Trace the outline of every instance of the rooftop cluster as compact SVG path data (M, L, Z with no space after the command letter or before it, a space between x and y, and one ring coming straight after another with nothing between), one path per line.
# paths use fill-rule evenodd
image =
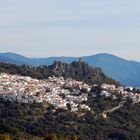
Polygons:
M26 77L15 75L13 75L2 73L0 75L0 94L4 101L15 101L23 103L31 103L35 102L40 103L45 101L52 105L56 108L70 109L72 111L76 111L80 109L84 109L90 111L90 109L86 104L85 106L84 101L87 101L87 98L88 94L81 94L80 89L84 88L88 90L90 90L91 87L84 83L70 79L66 79L66 80L62 77L56 78L58 77L49 77L49 79L45 80L41 80L33 79L30 77Z
M121 87L123 86L116 87L115 85L103 84L99 87L100 86L96 85L91 86L83 82L74 80L69 78L67 79L62 78L64 77L49 77L48 79L44 80L40 80L34 79L30 77L26 77L1 73L0 76L0 97L5 101L14 101L22 103L34 103L34 102L38 103L47 102L52 105L56 108L68 109L72 111L85 110L90 111L91 109L87 104L86 106L86 101L88 101L88 96L91 92L92 96L97 97L97 93L101 96L112 97L113 99L117 99L117 94L122 94L123 98L124 101L127 97L131 98L134 103L140 102L140 96L139 91L131 87Z

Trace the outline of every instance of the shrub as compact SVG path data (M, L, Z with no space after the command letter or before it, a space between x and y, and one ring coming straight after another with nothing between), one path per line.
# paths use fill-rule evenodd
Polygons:
M0 140L12 140L9 135L10 134L0 134Z

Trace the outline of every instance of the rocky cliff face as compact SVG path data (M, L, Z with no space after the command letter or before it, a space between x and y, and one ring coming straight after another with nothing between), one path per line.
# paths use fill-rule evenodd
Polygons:
M63 63L59 61L55 61L53 64L48 67L48 69L54 73L58 76L62 76L66 78L72 78L77 80L84 81L89 84L98 84L105 83L119 85L119 83L112 79L108 77L104 74L100 68L93 68L86 63L82 61L76 62L72 62L71 64Z

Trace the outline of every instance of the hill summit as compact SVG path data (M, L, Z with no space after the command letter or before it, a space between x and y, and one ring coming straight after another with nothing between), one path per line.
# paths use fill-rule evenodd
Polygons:
M0 72L3 72L12 74L16 74L24 76L29 76L33 78L40 79L46 79L51 76L55 76L59 77L61 76L65 78L71 78L76 80L85 82L89 84L100 84L104 83L109 84L119 85L119 83L105 75L100 68L94 68L88 65L86 62L82 61L75 61L71 63L70 64L58 61L55 61L52 65L46 66L33 67L26 65L16 66L18 65L7 63L0 63Z
M118 85L118 83L114 80L113 79L106 76L101 69L102 68L94 68L90 66L85 62L83 60L79 59L79 61L75 61L69 64L68 63L64 63L59 61L55 61L53 64L48 67L49 70L53 72L57 75L59 76L63 76L65 78L69 78L69 77L76 80L83 81L89 84L98 84L105 83Z

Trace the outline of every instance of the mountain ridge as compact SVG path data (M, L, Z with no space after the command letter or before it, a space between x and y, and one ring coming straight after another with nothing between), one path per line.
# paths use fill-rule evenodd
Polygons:
M140 68L140 62L130 60L126 60L122 58L111 54L103 53L98 54L94 55L78 57L66 57L64 56L58 57L38 58L33 58L25 57L21 55L14 53L6 52L8 53L0 53L0 62L6 62L13 63L18 65L22 65L24 64L34 66L45 65L49 65L53 64L54 61L59 61L68 63L72 63L74 61L78 61L79 59L80 58L91 66L93 67L97 67L101 68L106 75L118 81L124 85L140 87L140 79L138 79L140 76L140 72L139 74Z

